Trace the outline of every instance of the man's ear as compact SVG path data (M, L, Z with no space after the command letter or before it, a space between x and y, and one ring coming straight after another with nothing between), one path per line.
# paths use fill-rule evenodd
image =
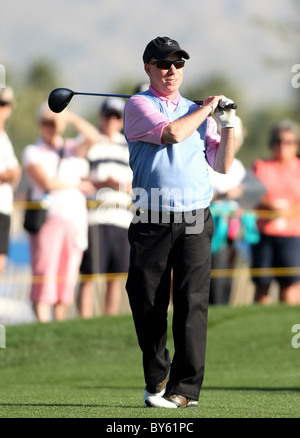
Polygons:
M151 65L149 64L144 64L144 69L147 75L150 76L150 71Z

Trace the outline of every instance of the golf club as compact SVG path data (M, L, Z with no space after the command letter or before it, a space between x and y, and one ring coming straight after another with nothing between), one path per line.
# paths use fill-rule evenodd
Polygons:
M111 97L130 98L132 95L112 94L98 93L76 92L71 90L67 88L56 88L50 92L48 99L48 103L49 107L53 112L58 113L62 112L66 108L70 102L74 95L102 96L103 97ZM234 103L229 105L228 104L228 108L236 109L237 105ZM203 100L195 100L194 102L199 105L203 104Z
M48 103L49 107L53 112L58 113L62 112L66 108L70 102L74 95L102 96L105 97L114 97L129 98L132 96L130 95L113 94L97 93L76 92L66 88L57 88L52 90L48 98Z

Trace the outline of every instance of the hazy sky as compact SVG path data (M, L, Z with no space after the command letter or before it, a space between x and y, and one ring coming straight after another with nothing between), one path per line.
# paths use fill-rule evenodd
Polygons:
M21 74L26 71L28 64L41 56L47 58L57 65L57 69L62 75L62 85L77 91L114 92L117 84L129 78L140 81L146 78L143 71L142 54L147 43L157 36L169 36L179 41L180 45L191 54L185 68L185 84L191 85L217 73L235 81L249 103L271 101L276 103L288 97L293 91L291 85L291 66L300 62L296 57L299 53L299 47L294 47L293 42L258 26L254 22L257 16L263 17L276 24L292 19L295 13L292 0L209 0L152 0L148 2L140 0L3 0L1 7L1 21L0 34L1 42L0 63ZM280 69L265 64L266 56L280 63Z

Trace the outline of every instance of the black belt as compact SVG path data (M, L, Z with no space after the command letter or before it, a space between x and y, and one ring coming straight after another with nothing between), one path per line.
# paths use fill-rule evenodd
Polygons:
M199 209L190 211L180 212L157 211L151 210L145 210L138 208L136 211L136 215L140 220L141 222L148 223L181 223L186 222L190 223L193 221L192 218L196 219L196 215L200 213L198 212L203 212L207 209Z

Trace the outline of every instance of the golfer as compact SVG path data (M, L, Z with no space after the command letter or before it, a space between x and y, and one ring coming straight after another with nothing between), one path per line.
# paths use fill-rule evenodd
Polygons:
M179 46L178 42L168 37L157 37L146 46L143 56L144 68L150 80L149 90L139 93L128 100L125 107L124 127L130 154L130 163L133 173L133 192L135 196L136 213L129 228L129 239L131 247L130 265L126 287L140 347L143 353L143 364L146 387L144 394L144 406L171 408L197 406L204 375L207 317L211 261L211 243L214 227L209 207L212 196L207 167L208 163L219 173L227 173L234 157L234 127L235 110L226 108L232 101L221 95L205 98L202 107L182 97L178 91L182 83L185 60L190 58L189 54ZM175 352L172 362L167 347L167 323L171 277L173 271L173 335ZM216 121L210 116L214 113L221 127L219 136Z

